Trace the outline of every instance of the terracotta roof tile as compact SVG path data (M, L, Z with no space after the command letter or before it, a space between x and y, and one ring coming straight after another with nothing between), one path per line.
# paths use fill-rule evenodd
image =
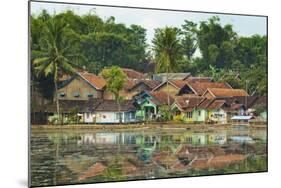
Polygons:
M118 105L116 101L114 100L104 100L93 110L96 111L110 111L108 112L118 111ZM132 111L136 110L136 106L134 105L134 101L132 100L124 100L120 102L120 111Z
M246 108L250 108L254 105L258 98L257 96L236 96L235 98L239 103L244 105Z
M231 89L215 88L208 88L208 90L212 95L213 93L214 97L225 97L242 96L248 96L247 92L245 90L241 89Z
M168 103L168 94L164 92L160 91L152 91L148 93L150 94L148 95L150 95L155 99L157 100L159 106L160 105L167 105ZM175 99L171 96L169 96L170 102L170 104L173 104L174 100Z
M206 109L211 102L214 100L212 99L204 99L198 106L198 108L202 109Z
M192 110L200 104L204 99L203 97L196 97L184 96L180 96L175 99L175 100L177 104L182 110L186 111L190 111Z
M97 76L91 73L78 73L79 76L80 74L80 76L94 87L99 90L102 90L106 85L106 83L105 78L104 80L101 76Z
M145 84L149 87L150 87L151 90L155 88L156 87L161 84L161 82L156 80L142 80L140 81L139 82L139 83L142 82Z
M213 100L207 107L206 109L218 109L222 107L225 103L225 100Z
M213 82L197 82L193 83L188 83L188 84L193 90L197 92L198 95L203 95L205 91L209 88L220 88L231 89L231 88L227 83Z
M176 87L181 88L188 84L188 82L183 80L170 80L169 82L176 86Z
M136 81L130 80L126 80L123 86L124 91L125 90L129 90L133 88L137 83Z
M144 74L141 73L132 69L124 68L122 68L122 70L126 75L128 78L129 79L143 79L145 78Z

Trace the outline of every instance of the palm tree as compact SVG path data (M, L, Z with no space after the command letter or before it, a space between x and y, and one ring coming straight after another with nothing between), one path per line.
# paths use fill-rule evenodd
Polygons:
M113 67L103 69L101 73L102 77L106 80L107 85L106 86L106 90L110 92L114 95L115 101L116 101L118 106L119 122L121 125L122 121L122 117L120 111L121 108L120 104L124 97L120 96L120 92L122 89L124 85L126 78L126 76L121 69L117 66L111 66Z
M182 53L182 48L179 37L181 31L177 28L171 27L166 27L162 29L160 28L156 29L155 32L154 39L152 40L153 46L153 50L155 53L156 64L156 68L157 72L166 72L166 75L167 87L168 89L169 74L171 71L175 71L177 66L177 62L180 58ZM168 105L170 109L170 102L169 89L167 94L168 100Z
M39 50L32 50L32 65L37 76L43 75L47 77L48 75L52 75L53 77L55 89L55 98L58 117L60 120L60 110L58 98L58 86L59 76L63 73L74 73L74 66L76 66L72 61L76 58L82 57L74 53L73 47L75 47L77 40L73 31L69 29L67 24L61 19L53 18L48 21L44 30L44 36L40 39L40 43Z

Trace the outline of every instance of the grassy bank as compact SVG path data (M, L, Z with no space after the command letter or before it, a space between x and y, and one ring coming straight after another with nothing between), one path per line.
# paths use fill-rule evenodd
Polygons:
M63 125L32 125L31 128L32 132L36 132L47 131L70 130L80 130L91 131L89 130L98 131L116 131L120 130L125 131L150 130L157 129L173 131L171 130L194 130L209 131L223 129L229 129L234 127L238 125L228 124L187 124L171 122L166 122L164 123L151 123L129 124L120 124L122 125L116 124L85 124ZM247 126L251 129L266 129L268 125L262 124L264 125L249 125Z

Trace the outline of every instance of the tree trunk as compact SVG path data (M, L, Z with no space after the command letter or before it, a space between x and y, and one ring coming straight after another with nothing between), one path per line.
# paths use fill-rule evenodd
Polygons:
M59 105L58 92L57 94L58 89L57 85L57 81L54 81L55 85L55 95L56 105L58 117L58 121L62 124L60 116L60 109Z
M169 117L170 115L170 98L169 83L169 78L168 80L169 73L169 69L167 68L166 76L167 80L166 78L167 86L167 97L168 109ZM170 116L169 119L170 121Z
M122 122L122 116L120 110L121 112L120 108L121 109L120 105L120 101L121 100L117 99L118 110L119 118L119 124L123 123Z

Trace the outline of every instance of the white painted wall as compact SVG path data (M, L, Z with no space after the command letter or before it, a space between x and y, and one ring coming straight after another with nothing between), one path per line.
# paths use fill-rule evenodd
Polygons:
M119 119L117 119L115 114L117 113L115 112L96 112L96 123L119 123ZM122 120L124 120L124 113L122 113Z
M84 124L85 123L93 123L94 121L94 114L90 112L86 112L88 113L83 113Z

